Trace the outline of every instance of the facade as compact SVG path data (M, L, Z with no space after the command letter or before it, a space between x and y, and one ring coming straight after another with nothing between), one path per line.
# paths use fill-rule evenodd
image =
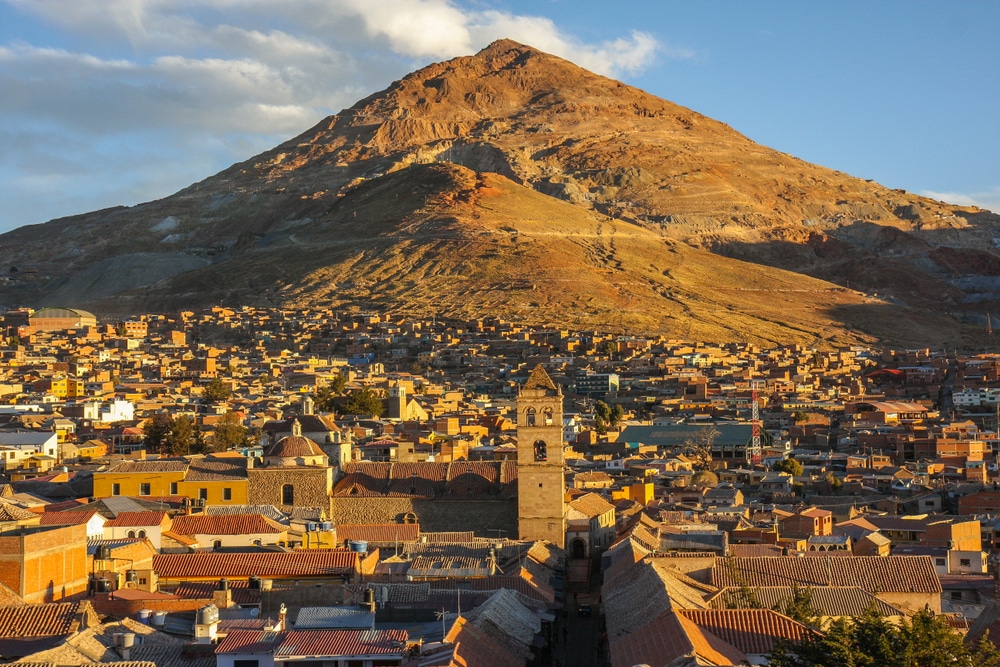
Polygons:
M550 378L540 364L532 372L528 380L519 392L517 402L518 476L518 510L519 538L526 540L546 540L564 549L566 528L563 434L563 394Z
M68 526L41 526L23 529L14 534L0 535L0 581L29 604L54 602L75 596L86 591L88 582L86 529L84 525Z

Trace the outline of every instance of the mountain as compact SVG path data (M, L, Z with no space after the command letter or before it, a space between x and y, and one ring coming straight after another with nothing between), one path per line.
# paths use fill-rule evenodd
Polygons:
M15 268L0 285L0 302L10 305L73 305L114 313L197 307L216 303L272 305L342 304L445 316L502 315L535 323L673 335L699 339L801 342L883 340L904 344L975 344L985 326L984 312L998 303L1000 216L978 209L948 205L810 164L753 142L724 124L524 45L504 39L469 57L428 65L279 146L159 201L74 216L0 235L0 266Z

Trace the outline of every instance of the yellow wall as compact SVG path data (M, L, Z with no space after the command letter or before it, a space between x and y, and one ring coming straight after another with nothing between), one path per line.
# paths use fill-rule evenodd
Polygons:
M641 503L644 505L652 501L654 497L654 487L653 483L645 482L636 482L631 485L618 490L612 490L612 501L625 500L633 500Z
M207 489L206 504L216 505L223 504L248 504L248 483L246 479L236 479L220 481L184 481L185 472L178 471L152 474L132 473L94 473L94 498L103 498L112 496L112 485L117 482L121 487L118 495L140 497L140 484L147 482L150 486L149 496L183 495L195 500L200 499L200 489ZM231 499L223 500L224 488L231 488ZM177 483L176 493L171 493L171 483Z

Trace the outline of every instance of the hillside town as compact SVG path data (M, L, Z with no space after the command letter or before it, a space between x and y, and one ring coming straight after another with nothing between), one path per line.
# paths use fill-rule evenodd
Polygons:
M925 614L941 620L970 646L1000 641L1000 470L1000 355L988 337L981 352L852 347L700 342L523 326L497 319L428 321L374 310L217 308L106 320L73 308L10 311L0 321L0 661L55 665L100 664L218 667L379 667L768 664L774 653L866 613L895 626Z

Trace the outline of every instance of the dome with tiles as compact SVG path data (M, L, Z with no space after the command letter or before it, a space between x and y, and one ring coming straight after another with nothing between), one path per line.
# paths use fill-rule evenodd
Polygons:
M266 448L263 454L264 464L270 466L309 465L329 466L329 460L327 456L316 442L302 435L301 425L296 419L292 425L292 435L282 438Z

